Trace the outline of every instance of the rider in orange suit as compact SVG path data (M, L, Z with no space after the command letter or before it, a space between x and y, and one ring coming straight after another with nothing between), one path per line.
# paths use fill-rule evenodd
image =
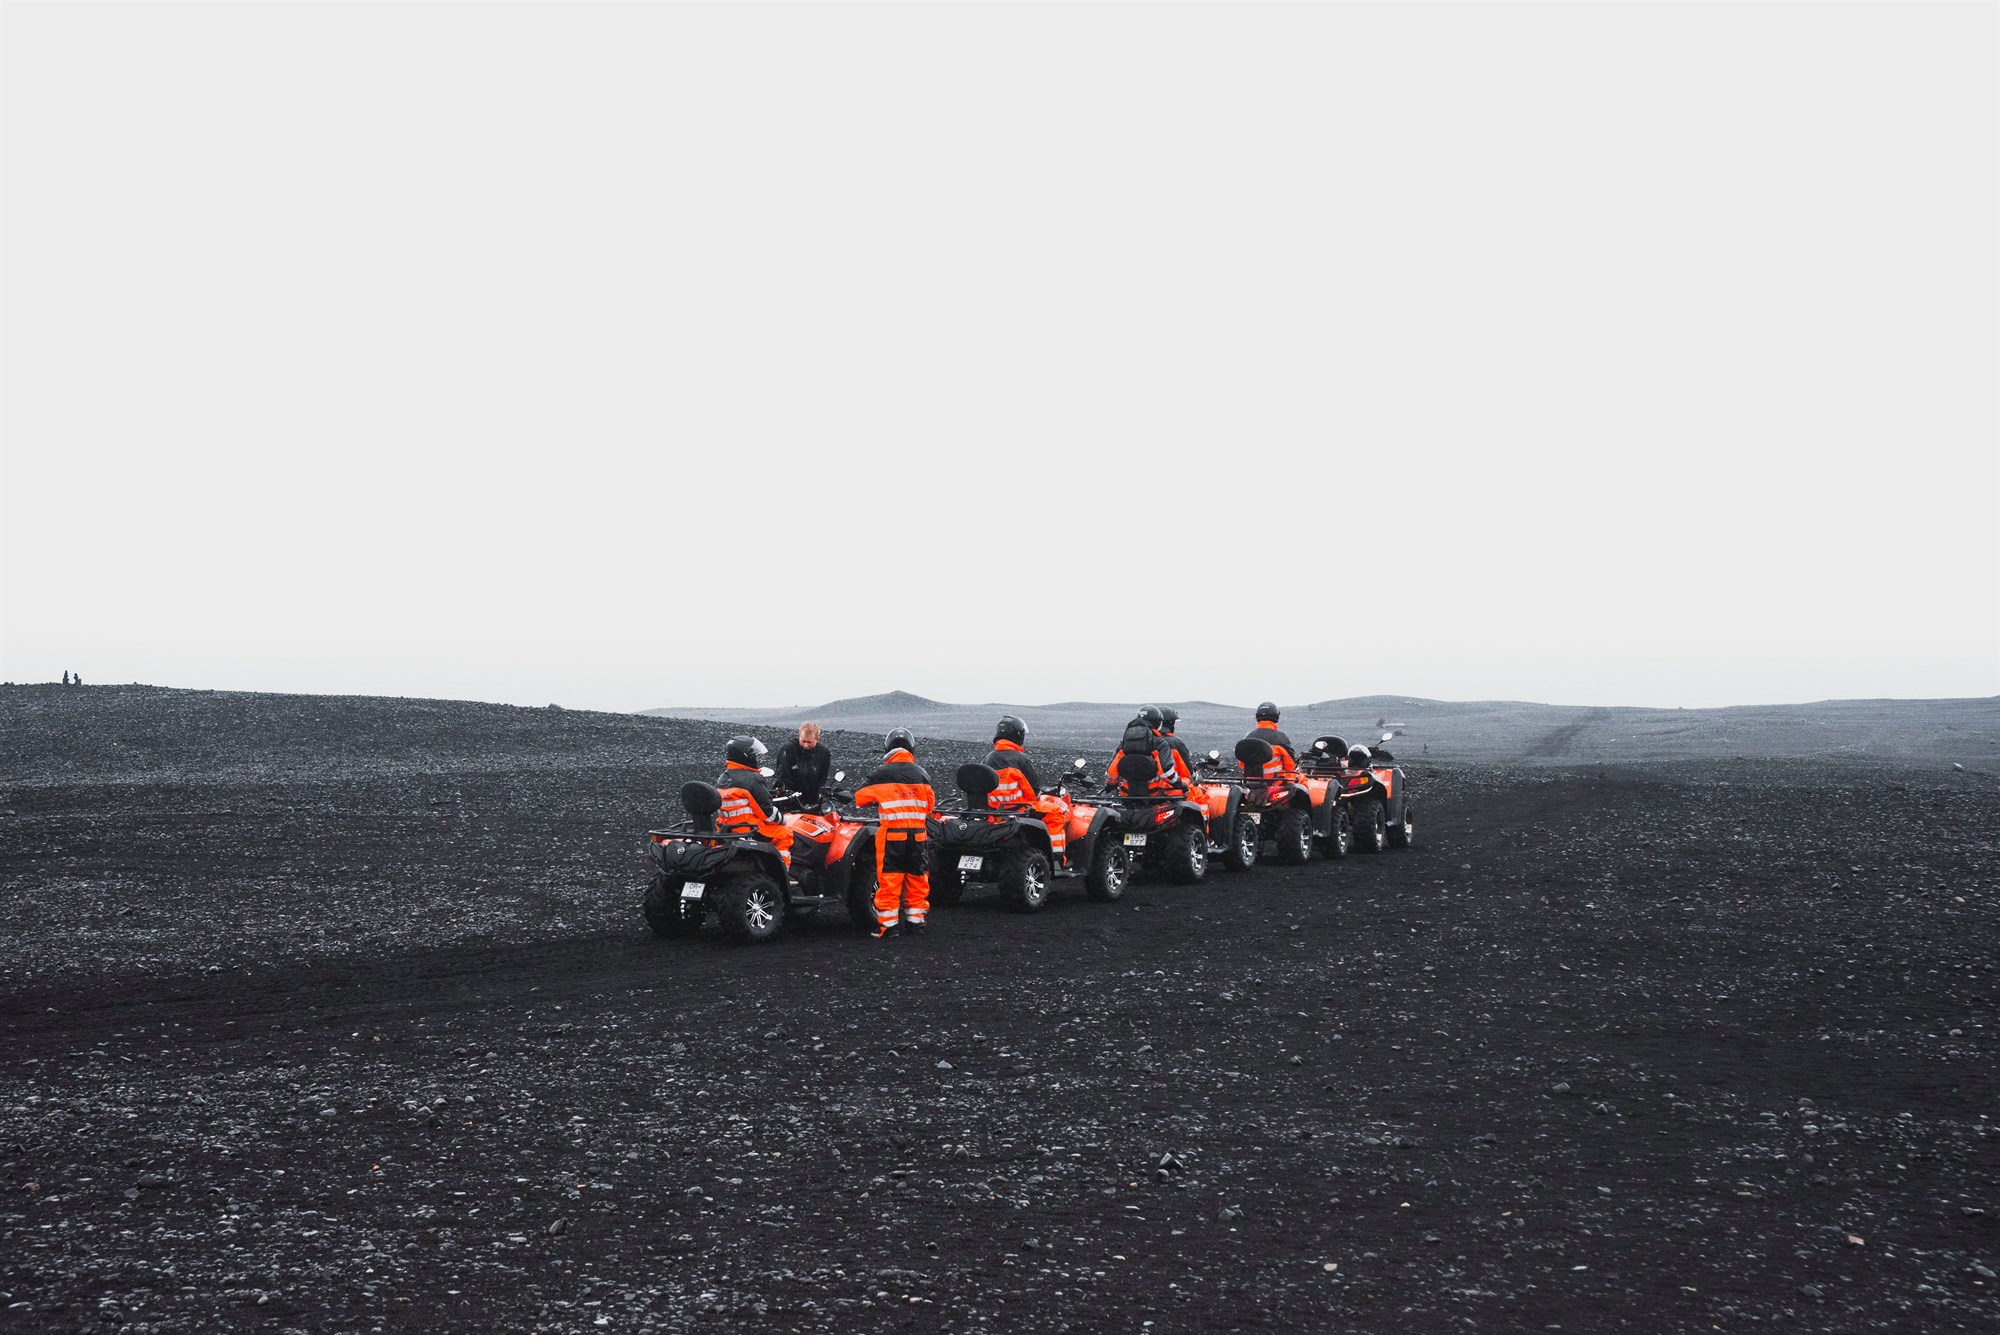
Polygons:
M786 868L790 867L790 853L793 837L792 830L778 820L771 792L761 768L766 749L757 738L740 734L727 743L725 769L715 782L723 802L716 818L717 828L728 832L755 833L776 845Z
M899 916L905 933L920 933L926 930L929 893L926 826L937 805L929 774L914 762L914 735L900 727L887 734L884 760L855 794L856 805L877 807L880 817L875 843L878 878L875 899L877 923L876 939L884 938L897 928Z
M985 762L999 774L1000 783L988 799L991 807L1030 806L1039 814L1048 832L1052 857L1059 866L1065 861L1069 804L1056 794L1042 791L1039 775L1024 750L1028 727L1021 719L1010 715L998 719L992 751Z

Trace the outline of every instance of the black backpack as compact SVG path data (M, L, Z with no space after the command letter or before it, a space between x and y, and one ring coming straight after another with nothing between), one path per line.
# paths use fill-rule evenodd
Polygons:
M1159 754L1160 740L1143 721L1135 720L1126 729L1119 746L1126 759L1120 766L1121 775L1133 790L1143 789L1155 775L1166 771Z

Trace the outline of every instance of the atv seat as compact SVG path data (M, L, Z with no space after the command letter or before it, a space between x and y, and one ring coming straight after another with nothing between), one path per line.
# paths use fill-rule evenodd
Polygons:
M1266 765L1273 759L1275 752L1272 746L1261 738L1250 736L1242 739L1235 745L1234 753L1245 775L1262 778Z
M974 808L987 807L990 796L999 785L1000 781L997 771L990 766L980 763L969 763L959 767L954 776L955 782Z
M719 791L711 784L695 781L684 784L680 792L680 800L689 817L695 831L699 833L709 833L715 830L715 817L722 805Z

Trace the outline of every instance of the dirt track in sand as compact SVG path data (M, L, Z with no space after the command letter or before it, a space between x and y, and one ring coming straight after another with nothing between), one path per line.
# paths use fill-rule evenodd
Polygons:
M763 949L655 942L640 925L638 833L681 779L708 770L721 728L481 706L91 691L30 706L8 693L0 869L0 1323L24 1330L720 1329L1429 1330L1990 1329L2000 1313L2000 1109L1994 1065L2000 796L1987 776L1771 762L1540 771L1411 766L1424 805L1417 849L1172 887L1142 883L1111 907L1066 894L1034 917L970 899L923 941L870 943L842 924L810 925Z

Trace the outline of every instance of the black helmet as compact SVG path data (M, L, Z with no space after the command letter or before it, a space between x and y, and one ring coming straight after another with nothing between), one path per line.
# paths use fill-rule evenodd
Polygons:
M995 731L995 741L1005 740L1018 745L1025 745L1028 734L1028 727L1020 718L1010 715L1004 715L997 721Z
M1348 768L1364 768L1368 766L1372 757L1368 747L1361 745L1355 745L1350 748L1347 754Z
M1158 708L1163 718L1163 731L1170 733L1174 732L1178 722L1178 711L1171 706L1163 706Z
M1165 721L1163 712L1155 706L1148 705L1140 708L1137 712L1137 720L1145 723L1149 729L1158 730L1162 728Z
M1272 701L1265 701L1258 705L1255 712L1255 719L1259 722L1269 721L1274 723L1278 721L1280 717L1278 707Z
M914 754L915 748L915 738L907 728L897 728L889 732L885 739L885 753L904 748Z
M750 735L745 734L732 737L726 745L726 760L755 768L761 767L768 750L760 740Z

